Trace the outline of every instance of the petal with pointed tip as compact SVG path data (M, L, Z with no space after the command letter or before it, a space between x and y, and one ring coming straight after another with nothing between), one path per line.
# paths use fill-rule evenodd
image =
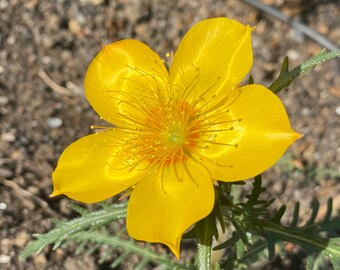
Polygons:
M180 254L180 242L183 232L196 222L209 214L213 208L214 200L214 193L212 181L210 176L206 169L192 160L185 164L181 163L177 163L172 166L165 167L161 170L150 174L136 185L135 189L132 193L128 206L127 221L127 228L129 235L136 239L151 242L159 242L167 245L178 258Z
M216 118L212 121L211 130L226 130L217 132L214 141L207 143L207 147L201 151L197 158L201 160L204 165L208 167L214 179L225 181L231 181L242 180L253 177L271 167L283 154L291 143L302 136L291 128L289 120L284 107L280 99L269 90L260 85L248 85L235 90L235 94L228 96L231 98L226 103L226 107L227 111L222 115L221 111L216 111ZM212 111L210 117L214 114Z
M214 18L199 22L190 29L184 37L175 53L173 61L170 67L170 78L173 88L178 91L178 94L183 96L190 100L201 99L205 102L215 95L214 102L224 96L232 89L237 86L250 70L252 63L251 28L231 19L225 18Z
M119 142L114 131L107 131L83 137L70 145L65 149L60 158L57 167L52 175L54 190L51 197L63 194L75 200L87 203L92 203L104 200L117 194L127 189L137 183L143 176L144 171L131 170L117 154L118 149L115 145Z
M159 102L158 96L167 94L168 73L160 57L144 43L134 40L127 39L112 43L104 46L90 64L85 77L84 87L86 96L92 106L101 117L111 123L117 126L122 126L121 120L118 114L143 115L145 106L152 106L152 103Z

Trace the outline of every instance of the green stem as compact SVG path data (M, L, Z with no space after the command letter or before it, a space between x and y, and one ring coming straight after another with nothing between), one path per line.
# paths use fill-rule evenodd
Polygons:
M211 255L212 235L213 235L209 225L209 216L197 223L197 236L198 244L197 261L198 265L197 269L202 270L211 270Z
M286 58L283 63L279 77L274 82L269 88L272 92L276 94L283 89L289 86L292 81L299 76L311 70L318 65L323 63L329 60L340 56L340 50L328 52L322 51L317 55L307 60L303 63L295 68L291 71L288 70L288 59Z
M105 244L113 248L117 249L117 248L125 250L127 252L124 254L138 254L144 260L139 265L140 269L144 269L143 264L152 261L158 264L161 264L168 267L168 269L194 269L189 266L185 266L178 263L172 261L165 256L164 255L160 255L154 252L147 248L139 246L133 241L124 240L120 237L110 236L97 232L86 232L82 231L75 234L71 236L71 239L82 241L90 241L94 243Z
M198 250L197 254L198 258L198 268L196 269L203 270L210 270L211 268L210 261L211 263L211 257L210 259L211 253L211 246L202 244L198 244Z

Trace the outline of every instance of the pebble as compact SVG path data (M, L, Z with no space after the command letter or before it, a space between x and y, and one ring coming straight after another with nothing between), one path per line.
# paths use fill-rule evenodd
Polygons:
M14 242L16 246L21 248L25 246L25 245L28 241L30 238L29 234L27 232L23 231L22 231L18 233L14 241Z
M11 142L15 141L16 138L14 134L10 132L6 132L2 134L1 137L2 140L7 142Z
M9 4L7 0L1 0L0 3L0 10L5 10L8 6Z
M337 115L340 115L340 106L336 107L335 111Z
M0 168L0 178L8 178L12 177L13 174L12 171L6 168Z
M48 56L43 56L42 59L42 63L45 64L49 64L51 62L51 58Z
M7 204L2 202L0 204L0 210L4 210L7 209Z
M39 266L41 267L46 265L47 261L47 260L44 254L38 254L34 256L33 259L34 263Z
M91 0L91 3L94 5L98 5L103 4L101 3L105 0Z
M69 30L73 33L75 34L79 34L82 30L81 26L77 20L73 19L71 19L68 23Z
M7 39L7 43L10 45L14 45L14 44L16 40L14 36L9 36Z
M10 262L11 258L10 256L2 254L0 254L0 263L3 264Z
M0 96L0 105L6 105L8 103L9 99L7 96ZM1 65L0 67L0 74L1 72Z
M306 107L303 107L301 113L302 111L302 115L306 116L310 116L311 115L311 111L310 108Z
M287 51L287 56L288 56L290 60L298 60L300 57L300 53L298 51L291 49Z
M63 123L61 119L56 117L52 117L47 119L47 123L50 128L57 128L61 127L62 123Z

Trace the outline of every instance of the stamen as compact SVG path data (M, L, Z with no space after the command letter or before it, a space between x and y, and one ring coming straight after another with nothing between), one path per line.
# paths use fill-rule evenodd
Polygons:
M196 142L203 143L212 144L225 146L229 146L237 148L238 146L238 144L231 144L216 142L207 140L195 139L193 140Z
M233 165L224 165L214 160L213 162L216 166L228 168L232 168L235 166Z
M161 175L161 184L162 192L163 190L164 194L167 194L166 190L165 192L164 183L164 170L165 170L164 166L161 166L162 170Z
M201 165L201 166L205 168L209 175L211 179L213 179L212 175L209 169L203 164L202 163L202 162L198 160L193 156L192 155L192 160L197 163ZM197 153L198 155L202 157L208 159L199 153Z
M218 76L215 82L201 94L201 97L204 97L208 92L214 88L220 79L222 77ZM213 95L213 98L217 97L215 96L217 95Z
M95 131L97 133L99 131L108 131L113 129L113 127L103 126L92 125L91 124L90 129Z
M203 130L205 131L198 130L194 132L191 132L191 134L201 134L214 133L228 131L234 130L234 127L230 127L230 128L215 130ZM217 134L216 135L217 137Z
M189 177L196 186L198 189L199 185L195 180L191 174L187 167L187 164L185 163L184 162L183 167L185 171L188 175Z
M218 122L209 122L205 124L203 124L199 127L207 127L205 126L211 127L217 125L236 122L241 122L242 119L235 119L233 120L224 121Z

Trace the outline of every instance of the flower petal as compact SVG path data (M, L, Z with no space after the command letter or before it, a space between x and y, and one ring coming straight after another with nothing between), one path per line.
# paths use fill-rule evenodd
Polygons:
M123 161L117 157L116 136L113 131L108 131L86 136L73 143L65 149L60 158L57 167L52 175L54 190L51 196L55 196L63 194L75 200L87 203L92 203L104 200L117 194L137 183L143 176L143 171L134 170L130 171L130 167L123 164Z
M175 54L170 70L170 79L174 88L181 94L192 99L201 99L210 100L213 96L217 95L216 101L218 101L220 96L224 96L229 90L237 86L250 70L252 63L251 28L231 19L223 18L215 18L202 21L192 27L184 37L179 46Z
M129 235L136 239L151 242L161 242L168 246L178 259L180 252L180 242L183 232L196 222L209 214L213 208L214 200L214 195L213 184L210 176L206 169L199 164L191 160L187 164L177 163L172 166L168 166L156 174L151 174L137 184L132 194L128 205L127 224L127 228Z
M216 132L217 136L212 143L207 143L207 149L202 150L198 158L210 171L214 179L225 181L231 181L242 180L253 177L269 168L279 159L289 146L297 139L301 137L301 135L292 130L284 107L280 99L269 90L260 85L249 85L233 91L237 92L226 107L228 109L224 115L218 111L217 115L223 117L225 123L211 126L217 130L224 130L226 131ZM215 119L218 122L222 123L222 121Z
M145 44L135 40L122 40L117 42L104 46L90 64L84 82L86 96L92 106L99 115L104 119L116 125L121 126L121 119L117 118L117 113L130 114L138 114L143 113L143 109L140 104L147 104L151 106L153 102L158 102L157 94L166 92L168 81L168 73L160 57Z

